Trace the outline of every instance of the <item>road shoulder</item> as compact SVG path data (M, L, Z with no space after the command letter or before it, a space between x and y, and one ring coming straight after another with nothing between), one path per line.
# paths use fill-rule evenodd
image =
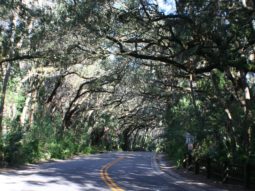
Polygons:
M182 168L179 168L171 163L164 154L156 154L156 161L161 171L162 171L171 177L175 177L179 179L184 179L189 182L189 184L201 187L205 190L215 190L234 191L249 191L248 189L244 189L244 187L240 185L238 185L224 184L218 181L210 179L208 179L203 175L196 175L192 172Z

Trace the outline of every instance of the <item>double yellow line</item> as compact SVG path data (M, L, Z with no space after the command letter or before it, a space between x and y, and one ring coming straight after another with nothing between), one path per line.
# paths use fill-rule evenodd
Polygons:
M115 164L124 159L126 157L120 157L111 162L106 164L107 165L104 165L100 171L100 175L102 179L109 187L112 191L125 191L117 185L109 175L107 171L110 168Z

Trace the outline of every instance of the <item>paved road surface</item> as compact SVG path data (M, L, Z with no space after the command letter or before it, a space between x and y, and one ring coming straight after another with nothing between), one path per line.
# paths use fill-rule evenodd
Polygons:
M30 165L24 169L20 170L6 170L0 171L0 190L3 191L83 191L87 190L94 191L116 191L131 190L144 191L148 190L159 191L198 191L202 190L211 191L221 191L218 189L204 187L203 184L191 184L186 180L178 175L172 174L169 175L162 172L155 160L155 154L150 152L111 152L109 153L99 154L83 157L78 157L74 159L36 165Z

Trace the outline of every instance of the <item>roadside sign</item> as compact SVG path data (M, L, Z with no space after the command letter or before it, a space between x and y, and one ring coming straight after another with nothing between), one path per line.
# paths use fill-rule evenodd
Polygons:
M187 132L186 131L185 138L185 143L188 144L194 144L194 136Z

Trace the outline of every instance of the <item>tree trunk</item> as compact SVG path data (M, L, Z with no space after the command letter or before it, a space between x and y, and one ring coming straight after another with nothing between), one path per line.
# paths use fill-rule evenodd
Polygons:
M24 105L20 118L20 122L23 126L26 122L27 120L28 122L31 107L32 103L31 105L32 99L32 93L30 93L26 95L25 105Z
M243 122L243 127L244 131L243 134L244 140L243 138L244 144L243 142L245 150L248 154L248 155L251 154L251 149L252 135L251 137L252 131L251 125L253 121L252 112L251 99L249 87L246 78L246 72L242 71L241 72L242 90L244 95L242 101L244 113L245 114Z
M242 141L240 142L245 152L246 152L249 156L251 151L252 135L252 126L253 118L251 102L251 97L249 88L246 77L246 72L242 70L239 70L239 76L238 77L233 75L228 70L228 77L232 82L234 86L237 97L238 98L236 98L243 110L244 115L245 116L241 118L242 130Z
M122 146L121 146L124 151L129 151L130 149L130 145L129 134L130 128L128 128L124 130L123 133L123 141Z
M225 127L227 135L230 140L229 142L230 148L229 146L230 151L234 154L236 151L236 146L238 142L235 133L233 122L233 116L230 105L232 101L230 100L226 100L225 101L224 96L218 86L217 78L215 74L212 74L211 78L213 87L215 89L216 95L219 101L219 102L223 108L225 112L226 116L226 118ZM215 138L218 139L219 141L219 138ZM234 83L233 84L234 86Z
M7 88L10 75L11 71L11 63L8 63L7 66L4 78L2 84L2 89L0 101L0 137L2 137L3 131L3 127L2 123L3 119L4 108L6 95Z
M202 130L204 126L204 118L202 114L199 109L199 108L196 103L196 99L195 92L193 84L194 82L194 78L193 74L190 74L190 78L189 83L191 92L190 92L193 106L195 111L195 113L198 123L200 131L202 131ZM201 136L200 138L198 133L197 138L199 140L201 138Z

